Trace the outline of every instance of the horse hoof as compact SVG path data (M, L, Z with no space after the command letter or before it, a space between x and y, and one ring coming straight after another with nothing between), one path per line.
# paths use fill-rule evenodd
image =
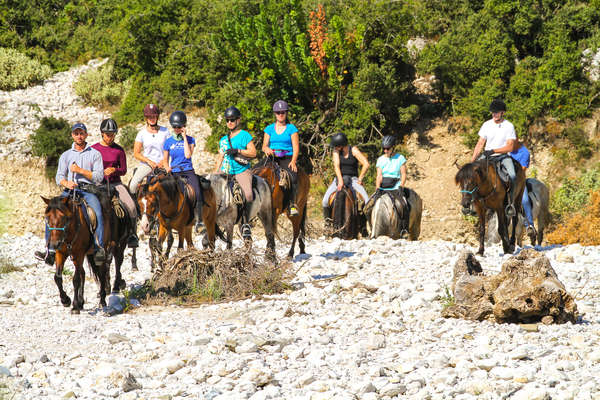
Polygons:
M80 310L78 309L73 308L71 311L71 314L75 315L76 314L80 314Z
M133 266L132 269L132 271L139 271L138 267L137 266Z
M61 302L64 307L69 307L71 304L71 299L68 297L65 298L67 299L61 299Z

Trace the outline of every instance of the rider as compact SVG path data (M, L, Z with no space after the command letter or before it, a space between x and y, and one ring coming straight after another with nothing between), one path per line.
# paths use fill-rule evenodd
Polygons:
M241 112L233 106L226 109L224 114L227 127L229 134L221 138L219 142L219 155L215 166L214 173L221 171L234 176L236 180L244 192L245 200L242 222L242 236L245 240L251 238L251 232L249 223L250 217L249 213L250 211L249 202L253 201L252 182L249 159L256 157L256 149L251 134L240 128L241 118Z
M396 141L395 136L387 135L382 138L382 147L384 154L378 158L376 165L377 170L376 183L376 191L365 206L365 212L368 221L370 219L368 215L378 198L386 192L398 196L402 202L406 202L404 195L403 190L398 190L405 186L407 172L406 163L406 159L401 153L394 153L394 148ZM404 229L406 229L408 221L403 221Z
M524 222L528 235L536 234L533 222L532 205L528 195L527 186L528 185L524 185L524 190L522 200L522 205L526 218ZM515 146L515 150L509 153L512 158L519 162L525 174L530 162L530 154L529 150L525 146L525 145L517 141Z
M146 124L138 133L135 139L133 156L141 162L135 171L129 183L129 190L135 196L139 183L156 168L161 166L161 162L163 158L163 146L164 142L169 135L167 128L158 125L158 120L160 113L159 108L154 104L147 104L143 111Z
M479 131L480 138L475 147L471 161L473 162L477 159L484 149L483 154L484 157L499 157L504 154L514 151L517 140L515 129L513 124L504 118L506 107L505 103L499 99L494 99L491 103L489 109L492 114L492 118L484 123ZM512 157L503 157L500 161L509 176L510 184L510 188L508 193L509 201L505 211L507 217L510 218L516 215L516 211L514 205L514 190L516 178L516 173Z
M103 216L101 204L97 196L89 192L89 186L97 185L102 181L104 173L101 153L89 146L86 140L88 135L86 126L79 122L72 125L71 132L73 143L72 147L60 156L55 180L58 185L64 188L61 197L68 197L71 190L77 190L96 214L97 226L95 233L95 251L94 260L99 264L106 260L106 255L103 246ZM55 251L47 248L47 252L35 252L36 257L43 260L49 265L54 265ZM46 243L48 243L50 232L46 223Z
M299 134L296 126L288 122L287 114L289 109L287 102L281 100L277 100L272 107L276 119L275 123L268 125L264 130L262 150L267 156L273 156L280 167L286 170L289 174L291 178L291 199L289 209L290 215L298 215L298 211L296 203L296 197L298 180L297 171L297 161L299 154Z
M331 208L329 205L329 198L334 191L338 191L342 189L344 185L344 177L351 177L352 187L362 197L365 205L369 198L368 194L362 185L362 181L370 165L366 156L356 147L348 145L348 139L344 133L336 133L331 139L330 145L335 150L332 155L334 170L336 177L332 182L325 193L322 201L323 215L326 223L331 222ZM358 167L360 163L361 168L360 175L358 173Z
M102 136L101 142L95 143L92 147L101 153L104 167L104 178L103 183L109 182L117 191L120 199L127 210L130 220L130 235L128 239L128 247L133 248L138 247L138 238L136 234L136 225L137 211L136 206L128 190L121 182L121 176L125 175L127 171L126 155L124 149L113 141L118 130L117 122L110 118L102 121L100 125L100 129Z
M169 121L174 131L171 136L166 139L163 145L163 164L167 172L173 172L174 175L183 177L187 183L191 185L196 195L195 213L196 223L196 231L198 232L202 225L202 216L203 194L200 188L200 183L192 164L192 156L195 146L195 139L186 133L187 115L182 111L176 111L171 114Z

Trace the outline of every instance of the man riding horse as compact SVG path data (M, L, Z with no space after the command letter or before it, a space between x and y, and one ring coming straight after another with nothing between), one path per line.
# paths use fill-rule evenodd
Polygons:
M58 185L64 188L61 197L68 197L72 191L76 190L84 199L88 206L95 211L97 224L95 232L94 251L94 258L97 265L102 263L107 259L103 241L104 231L104 224L102 207L98 197L92 193L95 186L102 182L104 175L103 160L100 152L91 147L86 141L88 134L86 126L82 123L75 123L71 129L73 143L72 148L64 152L60 157L55 180ZM36 258L43 260L49 265L54 265L56 249L48 247L48 240L51 233L47 223L45 233L47 248L46 252L35 251Z
M475 147L472 157L472 162L478 159L481 154L492 161L499 161L509 177L508 203L505 210L506 217L511 218L516 215L516 209L514 204L516 173L513 158L504 156L516 149L517 138L513 124L504 118L506 107L505 103L499 99L494 99L491 103L489 109L492 114L492 118L484 123L480 129L479 134L480 138Z

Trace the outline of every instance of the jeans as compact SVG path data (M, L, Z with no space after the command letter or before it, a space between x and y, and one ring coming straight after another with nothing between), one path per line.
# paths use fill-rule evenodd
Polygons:
M97 223L97 227L95 233L96 240L98 247L103 247L103 219L102 208L100 202L97 197L93 194L84 191L78 190L89 206L93 209L96 214ZM45 236L47 244L50 236L50 231L46 223ZM60 195L60 197L68 197L70 194L68 190L64 190Z
M527 187L525 184L522 200L522 204L523 208L527 221L528 222L524 225L527 226L533 226L532 204L528 195L528 192Z
M358 177L352 177L352 187L355 191L357 193L362 197L365 204L368 202L369 197L366 191L363 186L358 184ZM322 203L322 207L328 207L329 199L332 193L334 193L337 189L337 178L335 178L328 188L323 198Z

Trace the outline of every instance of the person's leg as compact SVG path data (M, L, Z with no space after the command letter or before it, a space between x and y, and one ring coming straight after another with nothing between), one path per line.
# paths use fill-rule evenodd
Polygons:
M115 187L119 195L119 199L123 202L127 211L129 217L130 229L128 241L128 247L133 248L138 247L139 243L139 240L137 236L137 209L133 200L127 188L122 184L116 184Z
M532 204L529 198L527 188L525 184L522 200L522 204L524 212L526 217L526 221L525 225L526 227L533 226Z
M297 172L292 171L289 167L289 164L291 160L291 156L289 157L284 157L277 160L281 168L285 169L289 175L291 179L290 190L290 204L289 208L290 212L290 215L298 215L298 212L296 202L297 193L298 177Z
M135 194L140 183L146 176L152 172L152 168L148 165L144 163L140 163L131 179L129 183L129 189L130 193Z
M103 214L101 204L98 198L93 194L87 192L81 191L82 195L87 203L94 211L96 215L97 223L95 234L95 245L97 246L96 253L94 257L97 263L101 263L105 261L105 252L103 246L104 245L103 241L104 227Z
M331 224L332 218L331 219L332 210L329 204L329 199L334 192L336 191L337 187L337 180L335 177L334 179L327 189L324 196L322 200L322 204L323 216L325 224L327 225Z
M366 191L362 185L358 184L358 178L353 176L352 181L352 186L356 193L358 193L363 200L363 203L366 204L369 199L368 193Z
M193 170L191 171L186 171L184 174L188 183L191 185L195 194L195 216L196 222L195 226L196 232L199 232L202 226L202 217L203 195L200 187L200 183L198 177Z
M516 210L514 206L514 190L516 178L516 174L512 157L505 157L501 162L509 176L510 184L510 188L508 194L508 204L505 211L508 218L510 218L516 215Z
M234 176L236 180L244 192L245 200L243 208L242 223L242 236L245 241L251 239L251 231L249 223L250 221L250 204L253 200L252 185L252 174L249 169Z

